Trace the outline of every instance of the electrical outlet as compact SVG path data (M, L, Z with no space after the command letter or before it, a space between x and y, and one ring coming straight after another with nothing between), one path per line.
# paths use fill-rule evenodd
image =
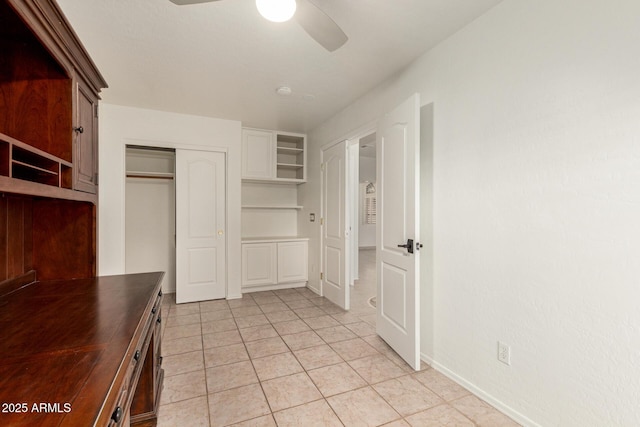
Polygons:
M505 363L506 365L510 365L510 346L502 342L498 341L498 354L497 356L499 361Z

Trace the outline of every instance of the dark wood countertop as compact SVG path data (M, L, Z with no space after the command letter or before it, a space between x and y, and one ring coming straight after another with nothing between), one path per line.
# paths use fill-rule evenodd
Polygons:
M0 298L0 426L85 426L106 424L126 376L129 363L135 351L134 345L143 333L160 288L163 273L145 273L83 279L36 282ZM26 409L26 413L15 413L16 409Z

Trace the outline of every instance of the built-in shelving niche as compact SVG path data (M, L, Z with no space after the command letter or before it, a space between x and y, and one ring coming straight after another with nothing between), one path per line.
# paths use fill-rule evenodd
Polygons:
M305 158L304 147L304 136L277 134L277 153L276 174L277 178L284 179L290 179L301 180L305 178L304 169Z

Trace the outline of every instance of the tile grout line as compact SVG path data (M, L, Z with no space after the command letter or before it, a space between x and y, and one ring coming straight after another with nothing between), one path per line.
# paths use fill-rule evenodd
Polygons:
M323 310L322 306L314 303L313 307L318 308L323 314L302 318L295 310L304 310L313 306L304 306L296 309L292 308L276 294L272 296L276 296L288 309L265 312L261 306L275 303L273 302L267 302L261 303L252 297L252 304L240 305L233 308L227 305L233 319L236 331L251 362L252 369L255 376L260 387L270 412L268 415L275 421L275 414L284 411L316 402L323 401L328 405L332 412L342 424L344 424L333 407L328 401L329 397L338 396L358 390L366 388L371 388L378 397L388 404L399 417L391 422L403 420L408 423L407 418L427 410L430 410L439 406L448 407L475 425L478 425L467 416L456 409L451 403L467 396L461 396L449 402L421 381L417 381L426 389L433 393L441 399L441 402L428 408L405 416L399 413L397 409L374 388L375 385L391 380L406 377L412 377L413 372L405 372L401 375L374 383L369 382L359 373L354 369L350 362L362 359L368 357L374 357L374 355L360 357L350 360L346 360L341 354L336 353L339 358L341 361L309 369L304 366L296 352L320 346L326 346L334 352L337 352L332 345L353 339L358 339L370 346L375 350L376 356L383 356L388 361L398 368L403 368L394 359L389 357L364 339L370 337L375 337L375 334L361 336L353 331L347 326L362 322L367 325L372 326L360 317L368 315L365 313L359 313L353 314L358 318L358 322L354 322L344 323L334 317L337 313L331 314ZM321 397L315 400L285 408L274 412L263 387L263 382L274 379L287 377L300 374L304 373ZM366 385L349 390L330 396L326 396L318 389L318 385L309 374L309 372L323 368L336 365L344 363L350 368L354 370L358 378L362 379ZM241 330L260 326L268 326L275 330L276 335L285 345L288 351L281 353L270 354L260 357L251 357L247 343L259 341L266 338L256 339L249 341L241 332ZM255 360L279 354L291 354L303 370L300 372L262 380L258 375L255 364ZM238 309L247 308L249 307L257 307L260 312L266 319L268 323L262 325L248 326L244 328L240 328L236 319L251 316L249 315L236 314ZM294 348L283 338L289 335L301 334L306 332L310 332L319 337L321 343L307 347ZM207 410L210 426L212 422L210 408L210 394L215 394L209 392L208 378L206 360L204 354L205 350L203 322L209 322L202 320L202 312L198 306L200 321L200 335L202 347L201 351L203 360L205 377L205 388L207 396ZM323 329L336 328L341 326L353 333L354 337L331 342L327 342L317 331ZM309 329L304 331L283 334L273 326L278 323L293 322L294 321L301 321ZM324 316L328 316L338 322L338 326L329 326L325 328L313 328L307 321L312 323L311 319ZM274 322L267 317L267 314L280 311L292 311L296 319L279 321ZM263 415L236 422L244 422L259 418L267 415ZM312 301L302 294L303 298L290 301L301 301L306 300L310 302ZM175 305L169 305L169 312L174 312ZM230 362L219 366L224 366L234 363ZM165 342L170 340L162 340Z

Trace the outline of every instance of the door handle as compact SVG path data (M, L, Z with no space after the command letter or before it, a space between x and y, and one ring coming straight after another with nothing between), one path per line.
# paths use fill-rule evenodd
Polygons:
M414 244L413 246L414 241L411 239L407 239L407 243L406 244L396 245L400 248L406 248L409 254L410 253L414 253Z

